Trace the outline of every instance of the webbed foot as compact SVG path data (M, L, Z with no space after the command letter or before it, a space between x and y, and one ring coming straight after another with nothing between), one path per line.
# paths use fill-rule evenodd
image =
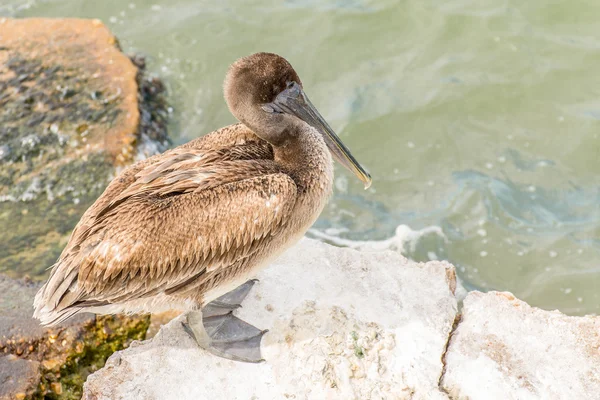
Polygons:
M202 311L195 311L187 313L187 323L182 323L185 330L195 339L199 346L218 356L232 360L255 363L264 361L261 355L260 346L262 336L268 331L259 329L233 315L233 311L241 306L240 304L250 291L256 280L251 280L207 305Z

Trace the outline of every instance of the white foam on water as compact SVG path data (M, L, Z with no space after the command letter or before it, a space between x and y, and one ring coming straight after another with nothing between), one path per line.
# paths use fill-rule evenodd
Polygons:
M335 245L340 246L347 247L363 251L381 251L390 250L397 251L404 255L416 251L416 247L419 240L424 236L432 234L439 235L446 243L448 240L440 226L429 226L418 230L414 230L406 225L399 225L396 229L394 235L388 239L363 241L345 239L338 236L331 229L324 232L316 229L310 229L309 233L316 238L327 241Z

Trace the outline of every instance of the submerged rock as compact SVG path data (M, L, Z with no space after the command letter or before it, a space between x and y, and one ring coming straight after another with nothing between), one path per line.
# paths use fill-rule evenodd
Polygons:
M100 21L68 19L14 19L0 18L0 244L0 271L16 277L28 274L34 277L43 276L45 271L57 258L65 244L72 229L88 206L101 194L117 167L131 162L139 151L154 152L164 150L166 143L166 110L162 85L159 80L146 78L143 73L144 61L136 57L135 63L120 51L117 40Z
M443 368L441 357L457 311L457 303L453 293L455 282L454 268L447 263L433 262L422 264L411 262L394 252L376 253L362 253L349 249L338 248L309 239L305 239L259 275L259 280L236 314L261 329L269 329L262 342L264 364L247 364L225 360L201 350L182 328L180 316L164 326L154 338L113 355L107 362L106 367L90 376L84 387L84 399L115 399L135 397L165 399L280 399L285 398L342 399L417 398L426 399L447 398L437 387Z
M471 292L464 301L463 315L453 335L445 357L446 372L442 381L443 388L452 398L477 400L510 399L594 399L599 397L600 389L600 317L574 317L566 316L557 311L546 311L532 307L508 293L492 292L485 294L478 292Z
M167 144L164 88L160 80L144 76L144 59L137 57L130 59L121 52L116 39L100 21L68 19L0 19L0 244L0 271L12 277L27 275L38 281L45 277L47 268L55 262L80 216L102 192L117 168L165 149ZM41 282L14 280L0 274L0 399L39 397L81 398L81 386L87 375L102 366L108 355L126 346L131 340L144 338L148 323L148 317L100 317L81 315L57 327L43 328L31 318L33 298Z

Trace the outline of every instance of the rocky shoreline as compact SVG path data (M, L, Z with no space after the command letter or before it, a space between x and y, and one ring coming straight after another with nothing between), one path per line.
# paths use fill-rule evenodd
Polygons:
M153 339L137 343L110 357L105 367L89 377L84 386L84 399L94 400L140 398L209 399L472 399L593 399L600 393L600 317L569 317L557 311L546 311L532 307L505 292L468 292L459 313L454 266L444 262L415 263L394 252L362 252L346 248L339 248L306 238L259 275L259 280L237 314L257 327L270 329L262 341L264 364L248 364L224 360L200 349L182 328L180 317L165 325Z
M572 317L531 307L508 293L499 292L458 294L454 267L446 262L415 263L394 252L371 252L335 247L306 238L259 275L260 281L236 314L259 327L271 330L263 338L264 364L245 364L220 359L200 350L182 328L180 316L162 326L153 339L144 341L150 322L148 317L97 317L83 314L56 328L42 328L31 316L31 304L47 268L57 259L79 217L104 189L116 169L165 149L168 144L166 125L168 115L163 83L146 75L143 57L126 57L119 48L117 39L98 20L25 19L0 19L0 244L0 399L48 398L123 399L134 398L293 399L523 399L596 398L600 392L600 317Z
M100 21L69 19L16 19L0 18L0 244L0 383L0 399L29 398L80 398L83 383L88 374L101 367L110 354L125 347L133 340L143 339L149 324L149 317L100 317L82 315L60 326L47 329L31 318L33 298L47 272L60 253L80 216L101 193L118 168L166 149L168 142L166 126L168 116L164 86L161 81L145 74L145 60L139 56L128 57L120 51L117 40ZM16 279L25 275L31 278Z

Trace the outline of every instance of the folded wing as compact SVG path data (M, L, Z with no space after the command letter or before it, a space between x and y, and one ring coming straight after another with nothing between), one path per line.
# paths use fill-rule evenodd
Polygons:
M66 248L51 272L51 277L35 298L35 315L46 324L57 323L84 308L125 302L162 293L170 294L179 289L196 285L222 274L254 253L262 244L279 234L296 201L296 186L293 180L278 168L265 144L249 142L236 146L214 150L177 148L135 168L129 169L111 183L104 194L86 213L76 228Z

